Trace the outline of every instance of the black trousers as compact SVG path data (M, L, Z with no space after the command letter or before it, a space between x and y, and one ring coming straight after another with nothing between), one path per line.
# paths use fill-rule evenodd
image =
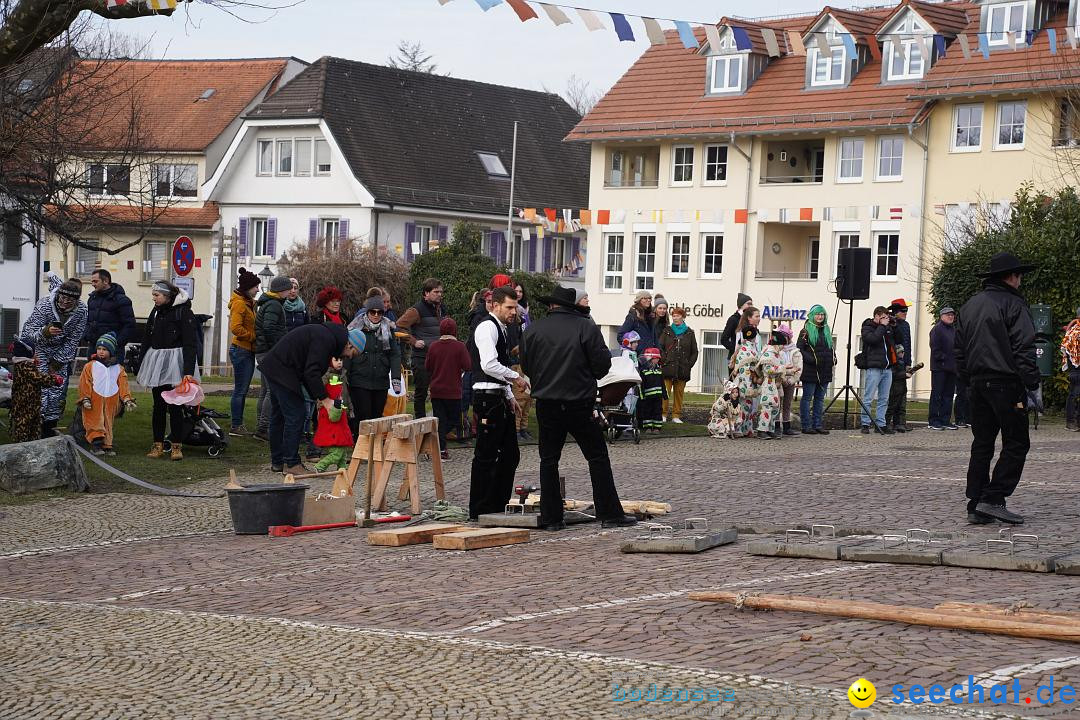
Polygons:
M433 412L438 421L438 431L440 450L446 450L447 444L446 436L451 429L459 429L459 437L464 437L460 427L462 414L460 399L444 399L430 398Z
M152 426L153 438L155 442L163 442L165 438L166 418L168 418L170 433L170 441L174 444L183 443L183 413L182 406L168 403L161 397L162 392L173 389L173 385L164 385L152 388L153 405L152 414Z
M544 524L559 523L563 518L563 500L559 478L559 463L567 435L573 436L588 464L593 493L593 500L597 516L601 520L618 518L624 515L614 482L608 451L603 432L592 416L594 400L567 401L536 399L536 408L539 431L540 474L541 490L541 517Z
M905 377L894 375L891 386L886 414L886 428L906 427L907 381Z
M956 388L955 403L953 409L954 422L958 425L969 423L969 394L968 385L964 382L958 376L956 382Z
M503 512L513 492L516 469L520 458L515 418L505 394L474 391L473 402L478 421L477 435L471 471L469 518L475 518L482 514Z
M1066 420L1074 422L1080 421L1080 370L1070 370L1069 375L1069 392L1066 403Z
M416 418L427 416L426 405L429 391L430 377L425 366L426 353L417 357L414 349L412 369L413 373L414 395L414 414Z
M956 373L941 370L931 371L931 392L929 408L928 425L941 427L951 424L953 400L956 388Z
M1030 446L1027 411L1025 407L1026 391L1019 381L981 380L971 379L969 386L970 415L973 437L967 477L968 510L972 511L979 502L1001 504L1012 494L1019 482ZM990 466L994 455L996 439L999 431L1002 437L1002 450L991 476Z
M388 390L371 390L355 386L349 386L349 394L352 405L352 415L349 422L354 438L358 435L359 421L382 417L386 402Z

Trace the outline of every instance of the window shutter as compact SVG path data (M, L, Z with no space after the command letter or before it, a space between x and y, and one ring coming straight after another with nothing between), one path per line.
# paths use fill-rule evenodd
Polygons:
M311 218L309 221L309 248L314 250L317 246L318 236L318 218Z
M405 230L404 255L407 262L411 262L413 258L413 254L412 245L415 240L415 234L416 224L411 222L405 224Z
M239 226L237 242L238 244L238 257L242 258L246 258L248 254L248 237L249 219L245 217L239 218Z
M526 267L529 272L536 272L536 262L535 241L532 237L523 244L523 250L527 259L527 263Z
M579 261L578 258L581 248L581 238L575 237L572 241L572 247L571 266L575 268L575 276L580 270L580 269L584 264L583 260Z
M349 239L349 219L345 218L339 220L339 241L341 247Z
M553 238L545 235L543 249L543 261L541 269L542 272L549 272L552 268Z
M445 247L448 243L448 238L449 226L443 225L438 225L438 239L440 247Z
M490 233L490 255L498 266L504 265L506 249L505 236L503 232L494 231Z
M267 232L266 253L271 257L276 258L276 244L277 222L277 218L269 218L267 221Z

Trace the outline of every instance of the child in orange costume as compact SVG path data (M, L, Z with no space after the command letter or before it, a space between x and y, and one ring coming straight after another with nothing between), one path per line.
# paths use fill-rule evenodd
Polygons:
M119 404L123 401L125 410L131 411L137 408L131 395L124 367L116 361L117 337L110 331L97 340L96 356L84 366L79 383L79 393L83 424L86 432L86 439L95 455L115 455L113 444L113 422L119 410Z

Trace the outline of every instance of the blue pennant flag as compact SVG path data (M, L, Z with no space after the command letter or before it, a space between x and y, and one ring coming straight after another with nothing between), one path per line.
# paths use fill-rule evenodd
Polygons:
M613 12L609 14L613 22L615 30L620 41L634 41L634 37L633 32L627 20L623 14Z
M944 35L939 34L934 34L934 45L937 55L942 58L946 56L946 48Z
M1050 54L1057 54L1057 37L1056 30L1052 28L1047 28L1046 32L1048 37L1049 45L1049 50Z
M737 49L741 51L744 50L752 50L752 43L748 34L745 28L732 26L731 29L732 35Z
M476 0L477 3L485 12L498 5L502 3L502 0Z
M854 58L858 57L853 36L849 33L842 33L840 36L843 42L847 55L848 59Z
M674 21L680 38L685 48L690 49L695 49L700 46L689 23L682 21Z
M989 61L990 55L990 51L988 41L987 33L980 33L978 36L978 43L979 49L985 59Z

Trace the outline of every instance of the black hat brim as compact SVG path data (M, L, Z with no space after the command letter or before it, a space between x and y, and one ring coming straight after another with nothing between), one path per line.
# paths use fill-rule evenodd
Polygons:
M990 278L1013 274L1014 273L1022 275L1036 270L1038 266L1031 264L1022 264L1014 266L981 273L977 273L977 277L984 278Z

